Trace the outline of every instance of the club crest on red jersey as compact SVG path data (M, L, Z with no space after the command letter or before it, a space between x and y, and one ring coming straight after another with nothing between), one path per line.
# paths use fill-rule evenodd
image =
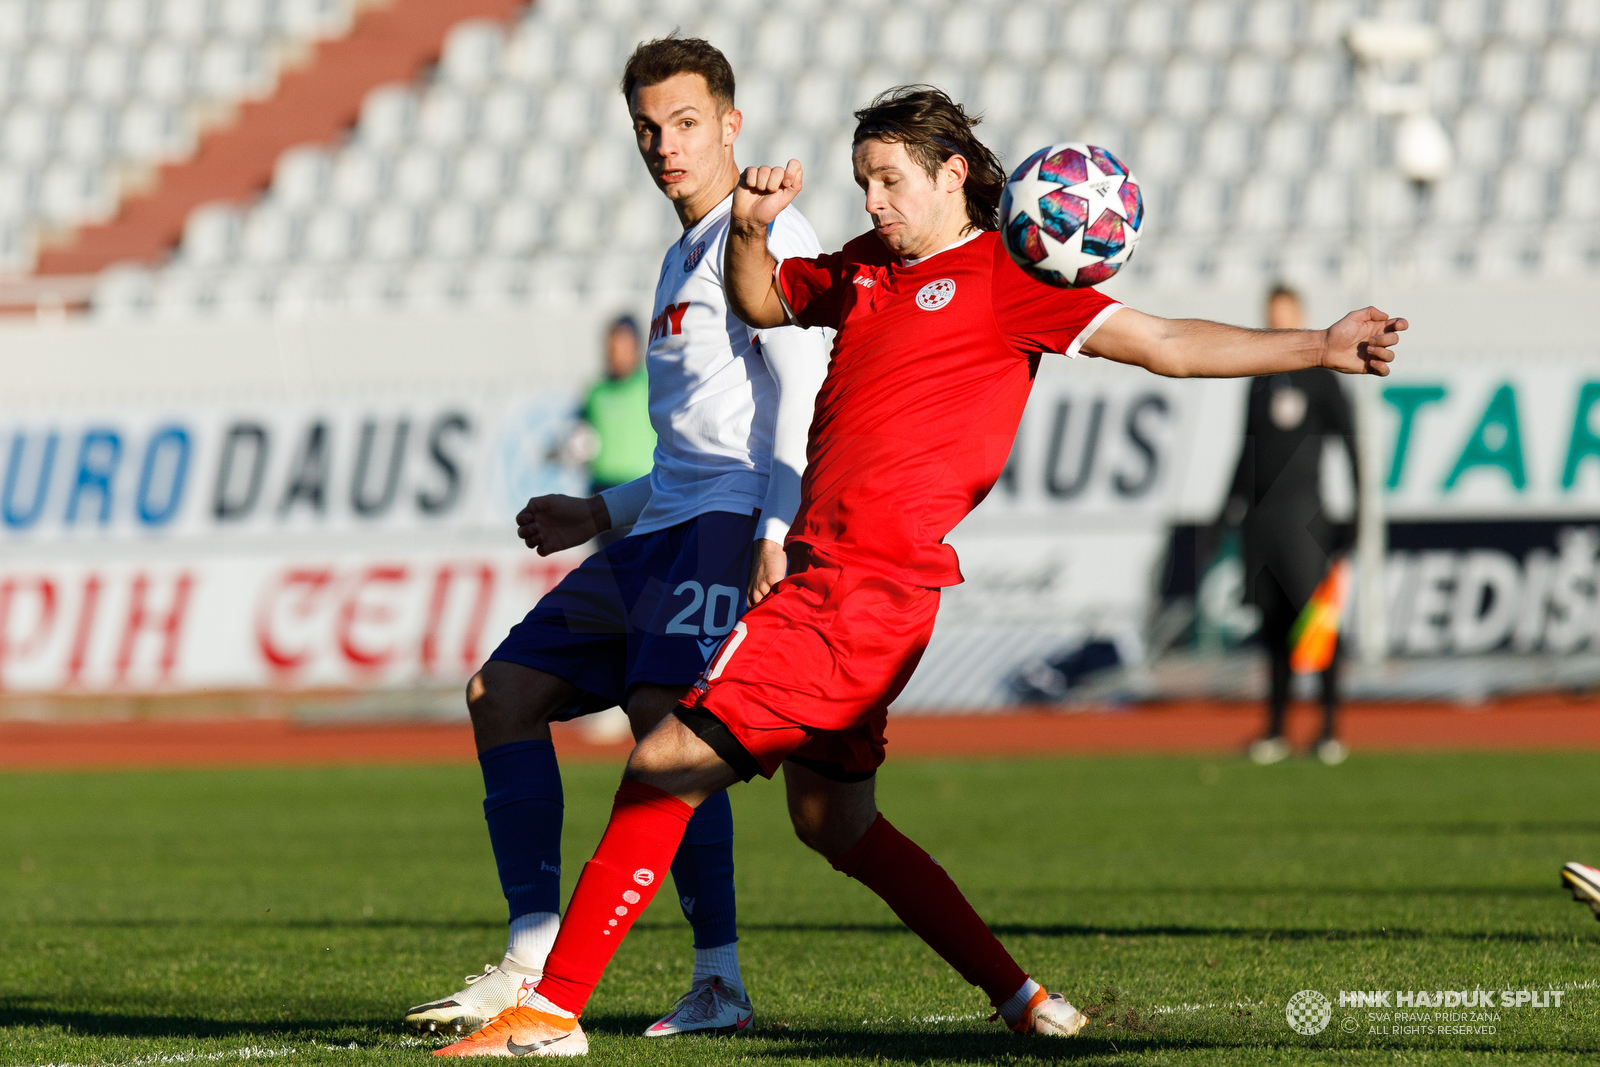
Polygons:
M706 242L702 240L695 244L684 261L683 269L686 274L692 272L700 263L706 251Z
M955 296L956 284L953 279L945 278L930 282L919 290L916 297L917 306L924 310L933 311L943 308Z

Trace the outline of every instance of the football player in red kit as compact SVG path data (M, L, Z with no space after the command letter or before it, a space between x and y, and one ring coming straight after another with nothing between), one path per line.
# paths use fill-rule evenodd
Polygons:
M904 86L858 112L852 162L875 228L833 255L775 262L767 250L766 227L802 188L801 166L749 168L736 192L724 274L731 309L755 329L791 323L837 330L830 368L816 402L799 514L788 537L789 575L739 622L684 703L634 749L596 856L585 867L535 996L439 1055L580 1055L588 1047L577 1019L618 944L654 894L697 803L717 790L784 768L791 815L800 838L881 896L904 922L991 1000L1005 1024L1020 1032L1066 1036L1082 1028L1085 1016L1027 976L973 910L942 868L877 813L873 774L884 758L886 709L907 682L930 637L941 588L961 581L956 555L942 538L987 495L1007 460L1039 360L1051 353L1109 358L1170 376L1246 376L1322 366L1350 373L1385 374L1404 322L1367 307L1322 331L1261 331L1144 316L1091 289L1058 290L1031 279L1012 263L996 232L1005 173L972 133L973 119L939 90Z

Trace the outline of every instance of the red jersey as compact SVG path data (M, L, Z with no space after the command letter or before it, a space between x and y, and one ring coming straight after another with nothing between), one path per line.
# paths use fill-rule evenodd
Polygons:
M783 261L777 275L783 300L799 325L837 329L829 373L816 398L800 507L788 539L809 545L823 557L866 565L910 585L941 588L962 581L955 551L942 540L988 493L1005 468L1042 352L1076 355L1082 343L1119 305L1092 288L1058 289L1033 280L1012 262L996 232L985 232L915 263L900 261L872 232L854 239L837 254Z

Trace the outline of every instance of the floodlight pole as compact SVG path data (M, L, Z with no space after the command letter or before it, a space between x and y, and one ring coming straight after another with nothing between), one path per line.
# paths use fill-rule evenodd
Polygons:
M1356 427L1359 444L1359 517L1356 548L1358 579L1358 631L1361 662L1370 670L1380 667L1388 653L1386 577L1387 527L1384 498L1386 477L1382 462L1382 405L1379 379L1370 375L1356 382ZM1371 161L1378 158L1382 117L1426 111L1426 96L1420 79L1409 83L1384 77L1386 64L1421 64L1435 53L1438 39L1431 27L1415 23L1372 21L1355 22L1345 40L1357 64L1360 96L1366 115ZM1370 161L1362 170L1362 224L1366 258L1365 285L1370 302L1377 304L1383 267L1375 166Z

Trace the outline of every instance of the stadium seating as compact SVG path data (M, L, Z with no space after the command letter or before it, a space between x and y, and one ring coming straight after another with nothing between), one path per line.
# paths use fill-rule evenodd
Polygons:
M356 0L0 0L0 93L6 101L0 115L0 273L28 270L41 236L110 216L123 189L137 186L154 165L192 152L199 129L243 100L271 92L279 66L296 58L316 39L345 32Z
M469 21L452 30L442 60L425 83L376 89L343 144L301 147L282 156L270 189L254 204L209 206L194 212L170 263L108 271L93 304L104 315L261 314L321 307L508 306L533 298L636 298L652 286L660 249L679 232L635 155L616 81L634 42L678 27L716 42L734 62L747 121L738 156L747 162L800 157L808 167L802 209L833 246L867 226L849 170L850 109L895 82L934 81L985 116L983 136L1011 164L1050 140L1088 138L1123 154L1146 186L1150 220L1130 273L1150 283L1260 285L1277 276L1308 283L1358 278L1373 225L1390 272L1423 278L1600 272L1600 5L1591 0L1434 0L1386 5L1362 0L997 0L799 0L776 7L745 0L538 0L513 27ZM26 255L26 228L94 217L111 209L121 169L186 150L197 111L270 85L275 58L290 43L338 26L349 5L328 0L52 0L0 5L0 70L14 94L0 126L0 253L16 264ZM1433 188L1412 187L1392 172L1390 131L1363 118L1342 36L1353 19L1385 13L1437 24L1444 49L1426 73L1430 101L1456 146L1456 170Z

